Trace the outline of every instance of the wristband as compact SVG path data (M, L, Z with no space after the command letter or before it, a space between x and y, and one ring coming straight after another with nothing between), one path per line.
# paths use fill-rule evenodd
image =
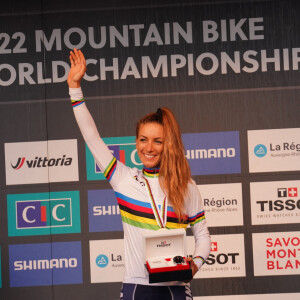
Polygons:
M201 260L201 264L200 265L198 261L198 264L195 260L195 263L197 266L199 270L200 268L205 262L204 258L200 256L195 256L197 257L193 257L193 260L200 259Z
M71 100L78 101L78 100L82 100L84 98L83 95L81 88L81 87L77 88L69 88L69 93Z

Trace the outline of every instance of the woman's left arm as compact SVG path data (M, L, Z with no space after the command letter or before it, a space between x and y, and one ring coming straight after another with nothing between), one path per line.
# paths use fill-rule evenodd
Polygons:
M195 242L195 248L193 256L194 257L189 259L193 272L193 277L196 273L205 262L209 255L211 248L211 240L206 221L204 209L200 193L195 183L193 181L190 193L191 198L188 204L188 209L190 226L194 236Z

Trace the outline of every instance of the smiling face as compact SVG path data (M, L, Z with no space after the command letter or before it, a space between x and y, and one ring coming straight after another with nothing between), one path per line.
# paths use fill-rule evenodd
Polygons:
M150 122L152 123L141 124L139 128L139 132L136 141L136 145L137 151L142 163L147 168L153 168L159 165L164 146L163 129L162 124Z

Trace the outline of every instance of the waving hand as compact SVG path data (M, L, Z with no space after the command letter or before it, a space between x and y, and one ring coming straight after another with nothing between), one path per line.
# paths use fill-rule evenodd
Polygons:
M71 65L70 71L69 72L67 81L70 88L75 88L80 87L80 83L86 71L86 63L85 58L81 50L74 49L74 51L70 51L70 55L69 57Z

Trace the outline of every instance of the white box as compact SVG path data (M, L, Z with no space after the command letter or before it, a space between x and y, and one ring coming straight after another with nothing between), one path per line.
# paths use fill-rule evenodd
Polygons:
M189 264L186 260L186 233L185 229L175 229L169 230L165 229L161 229L157 231L150 231L144 234L144 241L143 246L145 266L149 274L149 283L172 281L184 281L192 279L192 271ZM183 262L178 264L173 261L174 256L180 256L184 258Z

